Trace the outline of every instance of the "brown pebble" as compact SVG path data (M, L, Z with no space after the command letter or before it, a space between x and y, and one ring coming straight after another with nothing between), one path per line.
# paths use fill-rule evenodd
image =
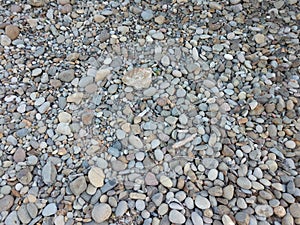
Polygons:
M61 13L66 14L71 12L72 11L72 7L71 4L65 4L67 5L63 5L61 8Z
M22 8L18 5L14 4L10 6L12 7L10 9L12 13L18 13L22 11Z
M19 30L18 26L14 25L9 25L5 27L5 32L8 37L12 40L14 40L18 37L20 33L20 28Z

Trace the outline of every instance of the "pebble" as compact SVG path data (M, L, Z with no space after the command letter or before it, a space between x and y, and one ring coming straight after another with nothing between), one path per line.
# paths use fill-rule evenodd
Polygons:
M57 171L55 167L52 162L48 161L45 165L42 170L42 177L45 184L50 185L56 181Z
M100 203L100 204L95 205L92 211L92 215L91 213L93 220L97 223L101 223L107 220L111 216L112 212L112 210L109 204L104 203Z
M142 89L150 87L150 86L152 82L152 70L147 68L135 68L131 70L127 72L126 72L122 79L123 82L127 85L132 86L137 89Z
M255 208L255 213L260 216L269 217L273 215L273 210L271 206L267 205L257 205Z
M178 224L184 224L186 220L185 216L178 211L176 210L171 210L169 214L169 219L171 223Z
M58 75L58 79L64 82L71 82L75 77L75 71L72 69L68 70L66 70L59 73Z
M254 39L257 44L261 44L265 43L266 39L264 35L262 34L256 34L254 37Z
M137 149L141 149L143 148L143 144L139 137L132 135L130 135L128 141L129 139L129 143L135 147Z
M174 185L173 184L170 178L164 175L162 175L159 180L162 185L168 188L170 188Z
M45 218L46 217L56 214L57 210L57 207L55 203L51 203L47 205L45 205L47 206L43 209L42 214Z
M71 128L70 128L68 123L59 123L57 126L56 131L58 134L71 135L72 133Z
M102 169L97 167L92 167L88 173L88 177L91 184L96 187L102 187L104 184L105 175Z
M70 189L74 195L78 196L86 190L87 186L86 180L84 176L81 176L77 178L70 183Z
M292 140L287 141L285 142L285 146L290 149L294 149L296 147L296 143Z
M241 188L249 190L250 188L251 190L251 185L252 187L250 180L248 178L244 177L240 177L237 179L237 183Z
M145 177L145 184L147 185L154 186L158 185L158 181L156 177L153 173L149 172L148 172Z
M210 208L211 204L209 200L206 198L199 195L197 195L195 201L195 205L200 209L206 209Z
M150 21L154 16L153 11L148 9L148 10L143 11L141 14L142 19L145 21Z
M128 205L126 201L120 201L117 206L115 213L116 217L121 217L126 213L128 209Z
M4 197L0 199L0 212L7 211L12 207L14 203L14 199L13 196L9 195L8 195L4 196Z
M7 25L5 28L5 34L12 40L13 40L17 39L20 33L20 30L18 26L14 25Z

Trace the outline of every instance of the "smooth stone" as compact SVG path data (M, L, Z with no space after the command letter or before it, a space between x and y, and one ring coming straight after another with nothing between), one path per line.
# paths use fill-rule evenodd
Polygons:
M20 225L20 222L18 218L17 213L16 211L12 211L6 218L4 222L5 225Z
M78 196L86 190L87 186L86 180L84 176L81 176L77 178L70 183L70 189L74 195Z
M290 212L291 215L295 218L300 218L300 203L295 203L291 204L289 208Z
M10 211L8 210L13 206L14 202L14 200L13 196L9 195L8 195L4 196L4 197L0 199L0 212L6 211Z
M109 69L99 69L96 74L95 78L95 82L101 81L105 79L111 72L111 70Z
M102 169L97 167L92 167L88 173L88 177L91 184L96 187L102 187L104 184L105 175Z
M19 181L21 183L25 185L31 184L29 183L32 181L32 177L33 177L29 169L27 168L23 168L25 169L21 169L17 174L17 178Z
M153 173L149 172L148 172L145 177L145 184L147 185L154 186L158 185L158 181L156 177Z
M120 201L118 204L116 209L115 212L116 217L121 217L126 213L128 209L128 205L126 201Z
M294 149L296 147L296 143L292 140L287 141L285 142L285 146L290 149Z
M168 177L164 175L162 175L159 180L160 180L160 183L164 186L168 188L171 188L173 185L172 180Z
M66 112L61 112L58 114L58 118L59 122L66 123L70 123L72 119L72 118L71 114L70 114Z
M151 10L146 10L142 12L141 15L142 19L147 22L148 21L150 21L154 16L153 11Z
M56 181L57 171L55 167L52 162L48 161L42 169L42 177L45 184L50 185Z
M203 225L203 220L199 214L195 212L192 212L191 217L192 221L194 225Z
M18 210L17 213L19 220L24 224L28 224L31 220L31 218L26 208L26 205L22 204Z
M250 190L252 185L251 182L248 178L244 177L240 177L237 179L237 183L241 188L249 190L249 188Z
M171 210L169 214L169 218L170 222L174 223L175 224L184 224L186 220L185 216L181 213L179 211L172 209L174 210Z
M143 144L143 143L139 137L132 135L130 135L129 138L129 143L133 146L138 149L142 149L144 145Z
M42 214L44 217L50 216L56 214L57 210L57 207L55 203L51 203L49 204L43 209Z
M92 211L92 216L93 220L97 223L101 223L107 220L111 215L112 211L111 206L105 203L101 203L96 205L95 205Z
M20 33L20 30L18 26L14 25L7 25L5 28L5 32L8 37L12 40L13 40L17 39Z
M71 135L72 134L71 129L72 128L70 128L68 123L59 123L57 126L56 131L58 134L69 135Z
M255 211L258 216L269 217L273 215L273 208L271 206L267 205L258 205L255 207Z
M224 225L235 225L235 224L232 220L228 215L223 215L222 217L222 221Z
M36 218L36 217L38 214L38 210L37 206L33 203L28 203L26 206L28 212L31 218Z
M75 71L72 69L67 70L63 71L58 74L58 79L64 82L71 82L75 77Z
M67 98L67 102L75 103L76 104L80 104L80 101L81 103L83 97L83 93L79 92L78 93L74 93L68 96Z
M261 44L265 43L266 39L266 37L262 34L256 34L254 37L254 39L257 44Z
M223 190L223 197L229 200L231 200L233 198L234 194L234 187L233 185L230 185L226 186Z
M14 154L13 158L16 163L25 161L26 155L26 151L25 153L24 149L20 148L18 148Z
M208 199L199 195L197 197L196 195L195 204L199 209L206 209L210 208L211 203L210 202Z

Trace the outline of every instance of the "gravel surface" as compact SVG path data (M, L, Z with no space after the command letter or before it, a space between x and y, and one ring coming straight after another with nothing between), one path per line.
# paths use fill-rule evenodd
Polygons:
M0 0L0 217L0 225L38 224L73 225L137 224L152 225L186 224L241 225L287 225L300 224L300 57L300 3L296 0L253 1L245 0L212 1L198 0L131 1L127 0L114 1L35 0L7 1Z

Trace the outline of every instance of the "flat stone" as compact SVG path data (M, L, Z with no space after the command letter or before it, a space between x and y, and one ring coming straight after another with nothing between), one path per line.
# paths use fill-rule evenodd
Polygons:
M256 214L260 216L269 217L273 215L273 208L271 206L267 205L257 205L255 208L255 210Z
M203 225L203 220L199 214L195 212L192 212L191 217L192 221L194 225Z
M92 211L92 216L93 220L97 223L101 223L109 219L110 215L111 216L112 211L111 206L105 203L101 203L96 205L95 205Z
M18 218L17 213L16 211L12 211L6 218L4 222L5 225L20 225L20 222Z
M299 214L300 210L300 203L294 203L290 205L289 210L290 210L290 214L295 218L300 218L300 212Z
M13 206L14 202L14 200L13 196L9 195L8 195L4 196L4 197L0 199L0 212L6 211L10 211L8 210Z
M161 64L166 67L169 66L170 62L170 60L168 56L166 55L164 55L161 59Z
M141 15L142 19L145 21L150 21L154 16L154 15L152 10L146 10L142 12Z
M86 190L87 186L86 180L84 176L81 176L77 178L70 183L70 189L74 195L78 196Z
M138 149L142 149L144 145L143 144L143 143L139 137L132 135L130 135L129 138L129 143L133 146Z
M170 211L169 215L169 219L171 223L178 224L184 224L186 220L185 216L181 213L178 211L173 209L173 210Z
M219 164L217 160L213 158L203 158L202 161L202 163L206 169L213 169L217 168L218 164Z
M46 217L56 214L57 211L57 207L55 203L51 203L49 204L43 209L42 214L45 218Z
M126 201L120 201L118 204L116 209L115 212L116 217L121 217L126 213L128 209L128 205Z
M28 224L31 220L31 218L28 212L27 213L26 205L22 204L18 210L17 213L19 220L24 224Z
M237 179L237 183L241 188L249 190L250 188L251 190L251 182L248 178L244 177L240 177Z
M262 34L256 34L254 37L254 39L257 44L261 44L265 43L266 39L266 37Z
M145 177L145 184L147 185L154 186L158 185L158 181L156 177L153 173L149 172L148 172Z
M296 143L292 140L287 141L285 142L285 146L290 149L294 149L296 147Z
M248 214L244 212L239 212L235 214L235 218L238 225L240 225L249 224L250 218L249 214Z
M235 225L235 224L232 220L228 215L223 215L222 217L222 221L224 225Z
M160 180L160 183L164 186L168 188L170 188L174 185L173 184L170 178L164 175L162 175L159 180Z
M31 202L26 205L26 206L28 213L29 214L31 218L36 218L38 214L38 210L37 206L33 203L32 204Z
M74 93L68 96L67 98L67 102L71 102L76 104L80 104L82 100L83 96L83 93L79 92L78 93Z
M70 123L72 119L72 118L71 114L70 114L66 112L61 112L58 114L58 118L59 122L66 123Z
M45 0L28 0L28 4L30 4L32 6L37 7L41 7L45 5Z
M45 184L50 185L54 183L56 181L57 171L55 167L52 162L48 161L45 165L42 170L42 177Z
M23 168L25 169L21 169L17 174L17 178L19 181L20 182L25 185L28 185L32 180L32 175L29 169L27 168Z
M226 186L223 190L223 197L229 200L231 200L233 198L234 194L234 187L233 185L230 185Z
M72 69L67 70L63 71L58 74L58 79L64 82L71 82L75 77L75 71Z
M131 70L127 72L126 72L122 79L123 83L124 83L127 85L132 86L137 89L142 89L150 87L152 80L152 70L148 68L135 68Z
M92 167L88 173L88 177L91 184L96 187L102 187L104 184L105 175L102 169L97 167Z
M13 158L15 162L22 162L24 161L26 157L26 153L24 149L22 148L18 148L14 154Z
M209 200L206 198L202 196L198 195L197 197L196 195L195 204L199 209L206 209L210 208L210 204L211 205Z
M59 123L57 126L56 131L58 134L69 135L71 135L72 134L71 129L72 128L70 128L68 123Z
M84 111L81 117L82 121L84 125L91 125L93 122L94 116L94 112L91 110L86 110L88 111Z
M33 70L32 71L31 75L34 77L38 76L42 73L42 69L40 68L36 68Z
M125 170L127 166L127 164L119 160L113 160L115 161L111 161L111 166L113 171L117 171L117 172Z
M7 25L5 28L5 32L8 37L12 40L13 40L17 39L20 33L20 30L18 26L14 25Z

